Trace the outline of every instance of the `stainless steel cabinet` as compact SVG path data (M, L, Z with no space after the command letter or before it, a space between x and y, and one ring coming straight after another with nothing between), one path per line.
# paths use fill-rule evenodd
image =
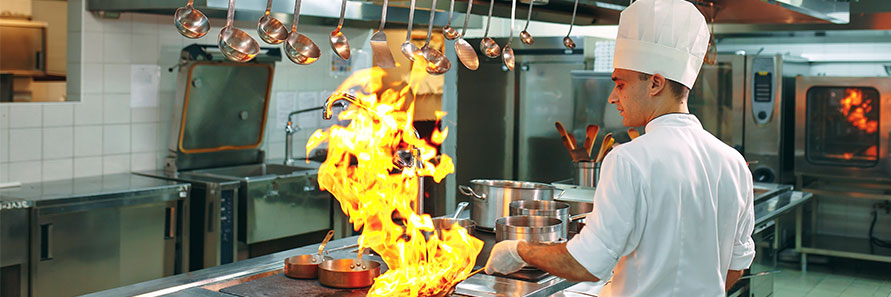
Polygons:
M13 223L4 219L3 229L16 227L29 235L15 237L13 242L26 246L27 262L30 296L68 296L79 295L163 277L182 272L189 257L182 252L188 250L188 184L171 182L128 174L28 184L17 189L0 191L0 201L4 206L14 202L23 205L27 215L20 215ZM12 256L5 251L3 256ZM6 210L4 216L11 212Z

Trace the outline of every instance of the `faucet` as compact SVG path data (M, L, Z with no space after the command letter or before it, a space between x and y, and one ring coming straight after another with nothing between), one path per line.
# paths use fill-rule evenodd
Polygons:
M322 108L322 118L328 120L332 118L332 107L337 103L345 104L347 103L342 101L347 101L357 105L362 108L371 111L368 107L361 104L355 96L351 94L342 92L336 92L327 98ZM409 149L399 150L395 157L394 164L401 169L412 167L423 167L420 150L413 146ZM417 199L412 207L417 214L423 214L423 209L424 193L423 186L424 184L422 176L418 176L418 192ZM413 128L414 135L418 138L420 138L419 132Z
M329 106L327 102L325 106L316 107L299 110L289 113L287 123L285 129L285 158L284 165L294 166L298 162L293 156L293 146L292 142L293 134L299 131L300 127L294 124L292 117L299 114L309 112L321 110L327 110L330 114L332 106L336 105L346 109L347 103L343 102L332 104Z

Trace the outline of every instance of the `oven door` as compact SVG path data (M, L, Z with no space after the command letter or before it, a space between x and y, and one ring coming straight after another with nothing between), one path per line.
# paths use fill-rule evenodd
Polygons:
M826 177L835 177L872 180L891 180L891 162L888 157L889 135L891 128L891 78L873 77L798 77L796 81L796 115L795 171L797 176Z

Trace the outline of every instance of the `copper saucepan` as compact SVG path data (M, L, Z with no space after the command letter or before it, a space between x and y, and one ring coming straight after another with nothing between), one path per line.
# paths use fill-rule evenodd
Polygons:
M359 252L358 259L338 259L326 260L318 266L318 270L319 282L323 285L338 288L362 288L371 286L375 278L381 274L381 263L371 260L362 260L362 255L366 252L364 247Z
M331 257L321 255L325 247L334 234L334 230L330 230L319 247L317 254L310 254L294 256L285 259L285 275L292 278L303 279L314 279L318 277L319 264L323 263L324 261L332 259Z

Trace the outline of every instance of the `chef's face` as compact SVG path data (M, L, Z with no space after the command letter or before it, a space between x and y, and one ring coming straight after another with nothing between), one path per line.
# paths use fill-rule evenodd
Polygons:
M617 109L623 118L623 125L627 127L640 127L646 125L647 117L651 112L651 107L649 103L651 100L648 91L649 80L641 80L639 77L640 73L635 71L620 69L615 69L612 75L612 80L616 83L609 97L609 102L616 105Z

